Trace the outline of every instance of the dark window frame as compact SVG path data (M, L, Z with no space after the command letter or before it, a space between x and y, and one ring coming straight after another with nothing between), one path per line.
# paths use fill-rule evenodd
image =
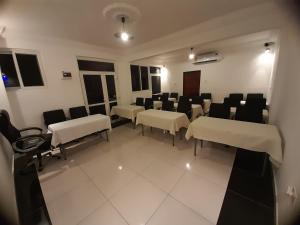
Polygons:
M38 88L45 87L46 85L46 80L44 76L44 72L43 67L41 61L40 53L38 51L32 50L27 50L9 49L1 49L0 52L0 54L11 54L13 58L14 67L16 71L19 84L18 86L13 86L9 87L5 86L6 89L15 89L15 88L19 89ZM42 85L24 85L23 78L20 69L19 63L17 59L17 54L24 55L32 55L36 57L36 58L38 69L39 72Z

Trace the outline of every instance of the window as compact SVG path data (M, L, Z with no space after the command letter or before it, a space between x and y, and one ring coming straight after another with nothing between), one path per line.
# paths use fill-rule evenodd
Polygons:
M115 63L105 62L95 61L87 60L83 60L79 59L78 62L79 70L84 71L106 71L113 72L115 71L114 64Z
M113 79L115 79L113 75L108 75L104 76L106 77L107 90L109 99L109 101L115 101L117 100L116 95L115 80Z
M153 74L160 74L161 70L160 67L155 67L151 66L150 69L150 73Z
M149 84L148 71L148 67L141 66L140 69L141 73L142 89L143 90L148 90L149 88Z
M140 72L139 66L137 65L130 65L131 73L131 79L132 87L132 91L140 91L141 89Z
M5 87L22 87L39 86L43 86L44 84L38 58L36 54L22 52L22 53L12 50L9 52L0 53L0 65L2 74L2 78L4 82Z
M89 105L100 103L103 103L104 101L103 91L101 77L97 75L83 75L87 99Z
M161 92L161 77L159 76L151 76L152 86L152 92L153 94L157 94Z
M19 68L20 74L22 78L23 84L25 87L28 86L42 86L44 85L39 65L38 60L36 55L30 54L23 54L17 53L16 55L17 61Z
M0 64L1 74L5 87L20 87L20 84L18 78L17 72L14 63L13 56L11 53L3 54L4 53L0 54Z

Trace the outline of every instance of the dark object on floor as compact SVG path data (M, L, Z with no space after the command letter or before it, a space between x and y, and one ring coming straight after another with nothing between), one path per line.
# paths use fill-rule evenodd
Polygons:
M270 161L266 157L265 153L261 153L240 149L237 152L234 164L228 186L217 225L274 225L275 221L274 204L275 206L274 193L274 188L272 168Z

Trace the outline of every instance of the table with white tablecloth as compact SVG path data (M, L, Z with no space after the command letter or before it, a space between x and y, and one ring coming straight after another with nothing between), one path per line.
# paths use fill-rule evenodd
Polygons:
M188 127L190 122L186 114L182 113L166 111L151 109L145 111L137 114L136 125L141 124L143 129L143 126L147 126L161 129L169 131L169 133L173 135L173 146L174 144L174 137L178 131L182 128L186 128ZM143 134L143 130L142 131Z
M105 115L98 114L92 115L85 117L65 121L49 125L47 130L52 133L51 145L55 147L60 147L63 154L63 145L70 142L91 134L98 132L111 130L111 124L110 117ZM67 156L64 154L65 158Z
M133 124L135 122L135 118L136 118L138 112L144 111L146 109L142 106L130 105L117 105L112 107L110 115L116 115L120 117L126 118L132 120Z
M263 121L266 123L270 122L269 121L269 111L267 109L263 109ZM230 107L230 118L233 119L235 118L237 107Z
M203 116L204 114L204 112L202 106L197 104L193 104L191 105L192 107L192 115L191 119L192 121L196 119L199 116ZM175 110L176 108L177 110L178 104L179 103L174 103Z
M223 119L207 117L200 117L192 122L189 127L186 134L186 139L193 137L202 141L210 141L224 144L236 147L253 151L262 152L266 152L270 157L270 159L274 165L279 166L282 162L283 158L281 138L278 130L276 126L268 124L264 124L254 123L232 120ZM194 153L196 156L196 140L195 145Z

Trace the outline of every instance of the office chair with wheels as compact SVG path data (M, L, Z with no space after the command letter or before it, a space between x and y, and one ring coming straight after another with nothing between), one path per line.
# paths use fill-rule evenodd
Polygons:
M27 154L33 157L36 155L38 160L38 169L40 172L43 168L42 159L42 153L49 152L48 155L52 156L51 151L52 149L51 144L52 134L43 134L41 128L35 127L30 127L23 129L19 130L15 127L13 125L10 120L10 116L6 110L0 110L0 131L11 144L15 152ZM26 131L38 131L38 134L23 136L21 134ZM60 158L58 155L54 157Z

